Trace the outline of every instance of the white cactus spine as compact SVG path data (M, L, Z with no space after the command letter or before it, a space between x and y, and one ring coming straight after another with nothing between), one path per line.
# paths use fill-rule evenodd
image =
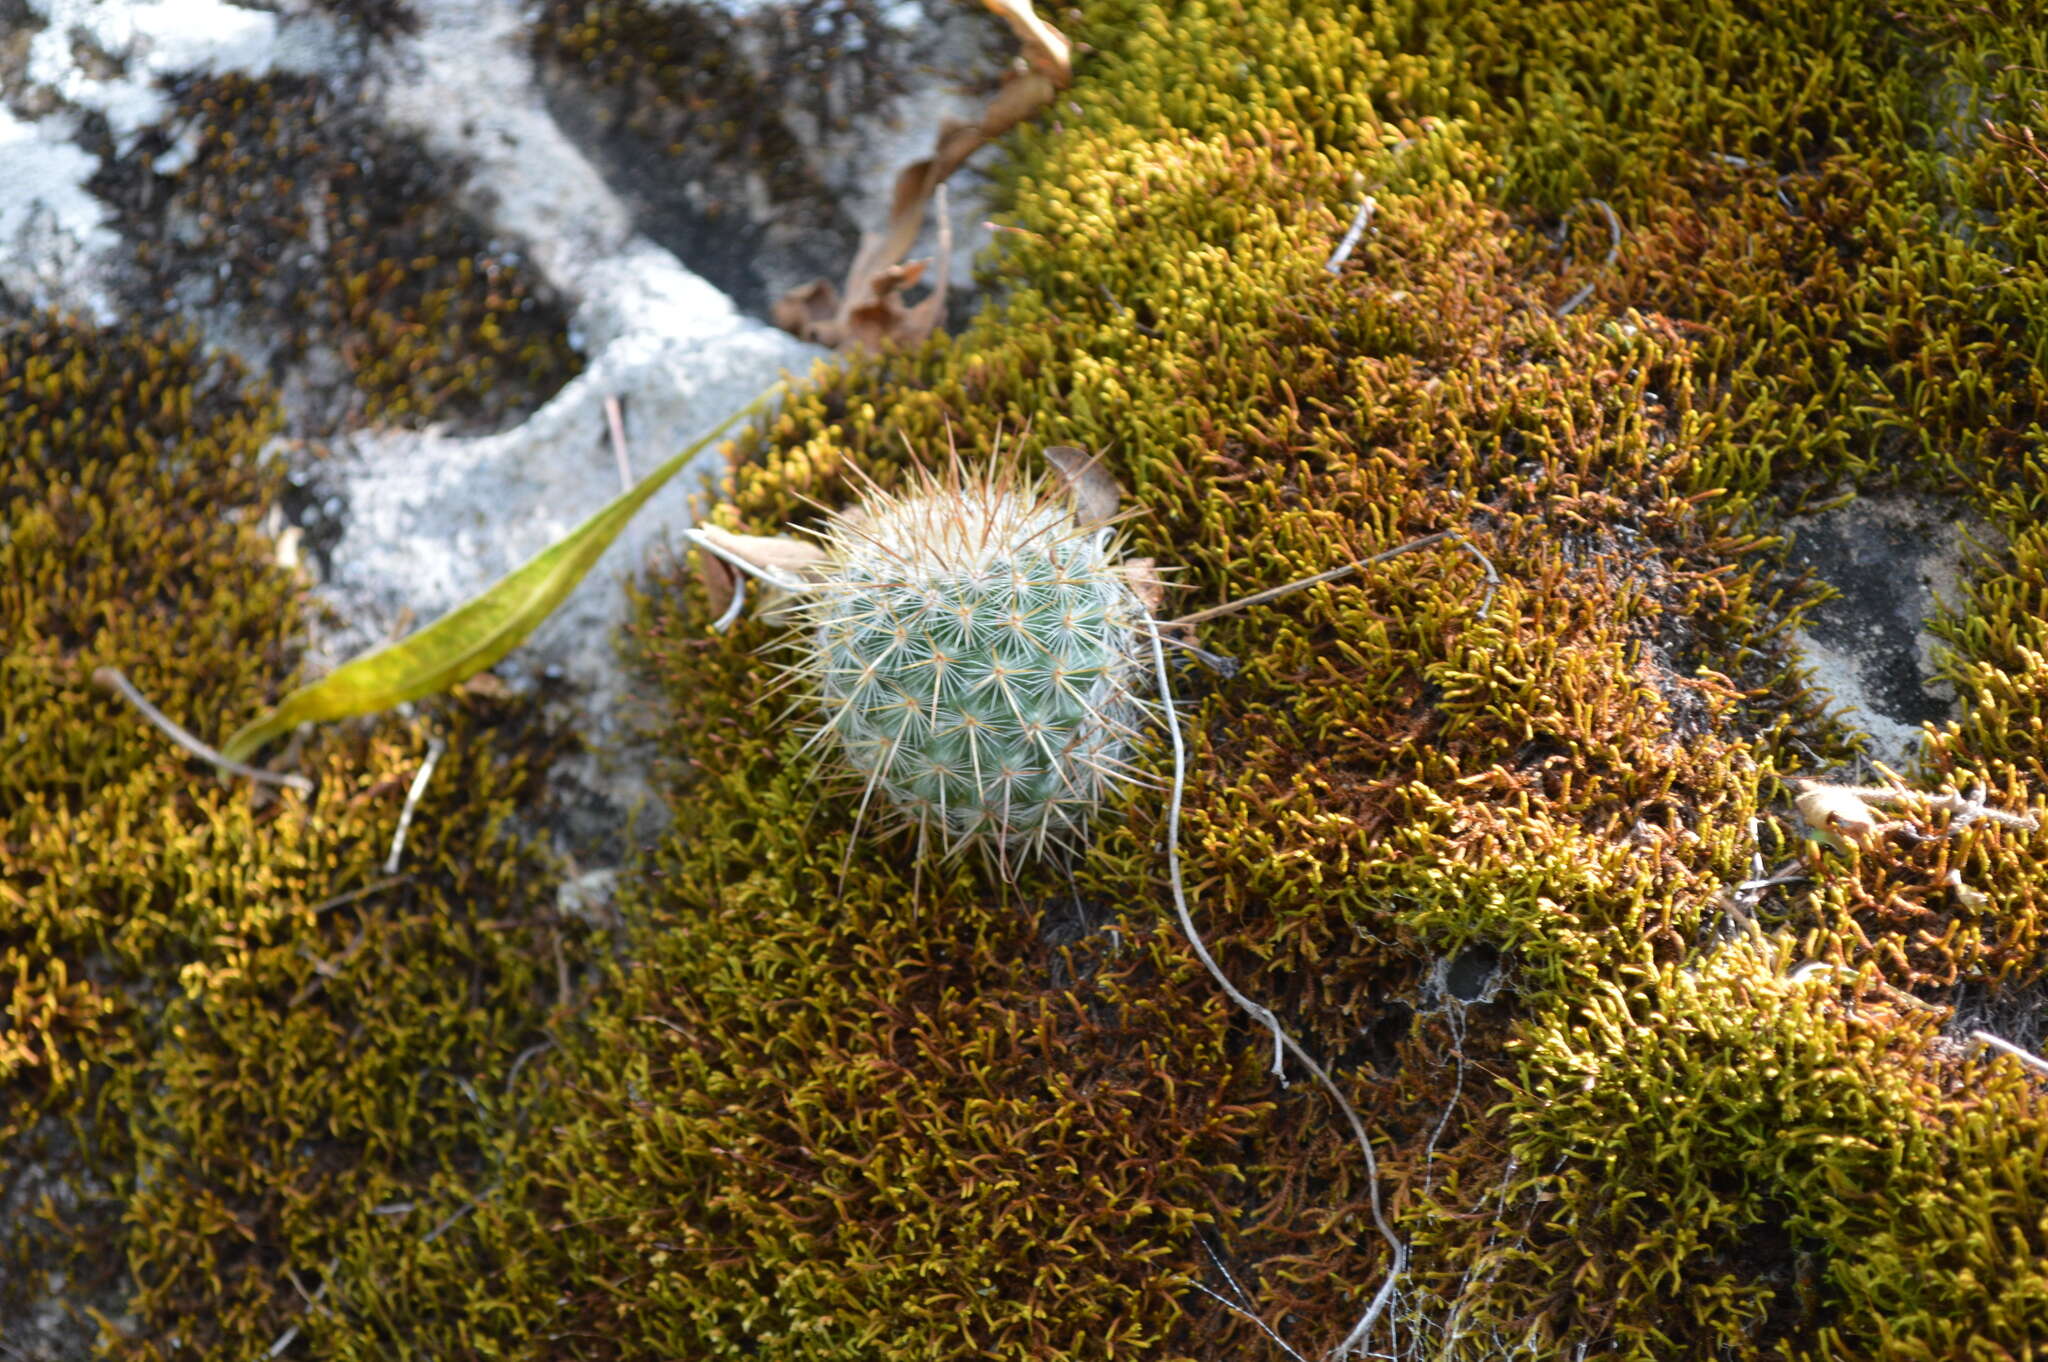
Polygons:
M1116 788L1135 779L1126 757L1146 703L1138 692L1148 615L1124 566L1111 527L1080 523L1068 491L1051 480L1026 484L995 468L966 472L956 465L944 476L923 473L907 495L871 490L855 508L832 516L822 534L826 557L789 608L799 617L796 674L812 695L819 721L813 743L836 753L861 784L861 818L880 803L919 833L920 851L937 845L949 854L979 847L1009 871L1022 860L1083 842L1093 815Z

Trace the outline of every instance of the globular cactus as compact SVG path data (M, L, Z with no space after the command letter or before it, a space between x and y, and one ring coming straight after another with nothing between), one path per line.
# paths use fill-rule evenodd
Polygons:
M814 742L835 752L860 782L862 817L879 801L919 832L920 847L981 848L1008 870L1021 860L1080 842L1107 794L1134 778L1125 758L1146 704L1137 690L1148 645L1143 572L1120 559L1112 528L1079 512L1067 488L1053 479L1030 484L995 468L965 472L956 465L944 476L926 473L907 495L870 491L858 506L832 516L822 533L825 555L789 607L799 618L796 671L814 698L820 721Z

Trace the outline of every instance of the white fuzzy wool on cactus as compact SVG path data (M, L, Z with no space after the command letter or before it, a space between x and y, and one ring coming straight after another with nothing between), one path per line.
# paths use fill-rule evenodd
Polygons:
M1147 613L1125 569L1110 527L1079 522L1069 496L1048 482L1022 485L1003 472L955 470L942 477L929 475L907 496L872 491L859 506L832 517L823 533L827 557L792 608L801 616L798 671L812 688L822 721L814 742L835 750L863 784L862 817L879 800L919 831L920 849L940 843L949 854L977 846L1005 865L1083 840L1091 818L1111 791L1134 778L1124 758L1145 704L1136 691Z

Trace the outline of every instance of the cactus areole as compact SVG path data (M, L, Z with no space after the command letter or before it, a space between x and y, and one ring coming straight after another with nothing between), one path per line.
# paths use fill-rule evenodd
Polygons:
M861 783L863 819L880 803L918 831L920 850L940 845L950 855L977 846L1005 866L1083 840L1092 815L1117 786L1133 778L1125 758L1144 704L1135 690L1148 611L1120 557L1112 528L1085 520L1056 479L1028 483L998 468L967 472L956 467L944 476L926 474L907 495L872 491L858 506L830 517L822 535L826 552L813 585L788 607L800 620L797 669L814 694L821 725L814 741L836 752Z

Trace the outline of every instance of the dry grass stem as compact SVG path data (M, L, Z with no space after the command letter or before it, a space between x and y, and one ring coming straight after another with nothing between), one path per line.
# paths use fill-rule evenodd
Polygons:
M1358 242L1369 225L1376 209L1376 199L1368 194L1361 204L1347 230L1323 267L1328 274L1337 275L1354 250Z
M391 846L383 867L385 875L389 876L397 873L410 827L419 801L445 748L445 742L438 737L430 739L427 755L408 790Z
M1971 1032L1970 1038L1979 1044L2014 1058L2028 1068L2044 1076L2048 1076L2048 1060L1988 1032L1978 1030Z
M96 684L121 696L149 721L179 746L225 773L263 783L282 786L310 794L314 787L312 781L302 776L276 773L232 761L163 714L116 667L102 666L94 671L93 679Z
M1457 529L1445 529L1366 558L1180 617L1165 623L1166 628L1183 628L1294 594L1314 586L1340 580L1370 566L1450 540L1477 559L1484 571L1487 589L1478 613L1482 616L1488 614L1501 579L1491 560Z
M615 395L607 395L604 406L613 451L619 475L621 491L626 493L632 489L634 478L627 439L623 423L623 414L620 399Z
M1325 1069L1281 1025L1275 1013L1238 989L1213 957L1192 918L1180 865L1179 834L1186 779L1186 752L1160 632L1162 625L1148 615L1144 622L1151 650L1160 707L1167 727L1173 760L1165 839L1168 883L1180 925L1197 957L1226 995L1258 1024L1270 1030L1275 1045L1272 1073L1285 1085L1283 1053L1289 1054L1316 1079L1345 1117L1366 1164L1369 1205L1375 1226L1393 1254L1387 1276L1363 1314L1330 1355L1339 1360L1360 1354L1369 1335L1392 1300L1406 1266L1408 1251L1387 1220L1381 1199L1377 1157L1360 1114Z
M1610 248L1603 263L1603 269L1611 269L1618 259L1622 237L1622 228L1620 220L1613 208L1603 199L1592 198L1585 200L1600 209L1606 218L1610 233ZM1565 317L1582 305L1593 294L1595 286L1589 283L1580 288L1573 296L1555 310L1553 315L1560 318Z

